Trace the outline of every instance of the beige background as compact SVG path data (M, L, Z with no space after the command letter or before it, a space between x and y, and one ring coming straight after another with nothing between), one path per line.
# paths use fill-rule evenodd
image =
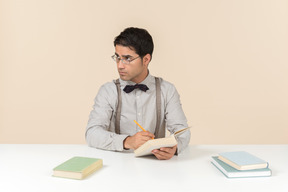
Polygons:
M182 104L190 125L193 125L191 144L287 144L288 128L288 56L288 0L197 0L160 1L110 0L103 1L73 0L0 0L0 119L0 143L85 143L84 135L89 113L92 108L94 97L102 84L118 77L116 66L110 57L114 53L113 40L124 28L131 26L146 28L154 38L155 50L150 67L151 74L162 77L175 84L181 96Z

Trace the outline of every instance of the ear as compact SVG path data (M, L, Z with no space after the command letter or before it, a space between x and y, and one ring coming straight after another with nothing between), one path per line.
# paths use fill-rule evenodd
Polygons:
M143 58L143 64L147 66L148 66L149 62L150 64L151 59L151 55L150 54L146 54Z

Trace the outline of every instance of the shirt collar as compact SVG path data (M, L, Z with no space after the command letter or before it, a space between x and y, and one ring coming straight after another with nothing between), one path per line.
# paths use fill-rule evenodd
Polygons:
M148 70L148 74L146 78L141 82L138 84L144 84L148 86L148 87L152 85L151 84L155 83L155 79L154 76L151 75L149 71ZM132 81L125 81L120 78L120 84L125 86L128 85L135 85L136 83Z

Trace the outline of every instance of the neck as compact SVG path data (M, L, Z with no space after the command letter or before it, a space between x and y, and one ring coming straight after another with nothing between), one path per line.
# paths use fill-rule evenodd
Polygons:
M148 69L142 73L138 78L131 80L132 81L137 84L140 83L145 80L149 73Z

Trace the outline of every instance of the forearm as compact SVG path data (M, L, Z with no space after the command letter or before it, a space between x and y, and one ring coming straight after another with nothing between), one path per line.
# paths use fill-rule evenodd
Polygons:
M123 151L124 149L123 143L124 139L129 135L121 135L111 132L107 131L100 127L95 126L93 127L87 128L86 135L86 142L87 142L89 146L97 148L106 150L119 151Z

